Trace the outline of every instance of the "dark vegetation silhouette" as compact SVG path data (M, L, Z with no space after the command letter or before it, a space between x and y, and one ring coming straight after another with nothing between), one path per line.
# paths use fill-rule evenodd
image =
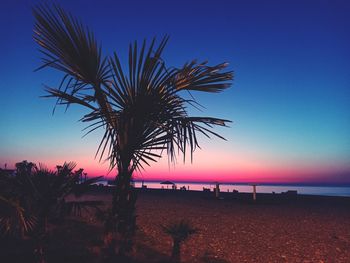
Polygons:
M93 33L76 19L58 6L39 5L33 9L35 21L34 38L43 56L43 65L38 69L50 67L64 74L58 88L46 87L47 97L57 98L57 105L64 105L68 108L72 104L78 104L90 111L80 119L87 124L87 134L97 129L105 130L96 154L100 159L109 161L111 170L117 168L116 184L112 206L106 221L106 239L112 248L117 244L118 254L124 256L132 247L136 221L135 210L136 194L130 184L134 170L141 170L147 165L161 157L162 152L166 151L170 161L175 162L177 154L183 155L183 160L189 153L192 161L192 154L199 145L196 135L201 134L207 137L212 135L224 139L220 135L212 131L213 126L226 126L228 120L210 117L193 117L188 115L187 106L198 106L190 91L217 93L229 87L234 73L225 70L227 63L209 66L207 62L199 63L194 60L185 64L180 68L167 67L161 55L168 41L168 37L164 37L157 46L154 38L148 46L145 41L140 45L136 42L130 44L126 70L117 53L110 56L105 56Z
M198 232L198 229L193 227L190 222L186 221L187 220L182 220L178 222L174 222L164 226L162 226L163 230L166 234L170 235L173 241L172 256L172 262L180 262L181 260L181 244L187 240L190 236Z
M35 244L35 249L34 253L37 258L36 262L46 262L45 248L48 244L47 237L52 225L59 224L63 222L66 215L80 215L82 210L91 207L97 207L103 203L99 201L86 201L66 200L69 195L77 197L83 194L88 190L90 185L97 182L100 178L93 178L82 181L80 180L82 169L74 172L75 165L73 162L65 163L55 171L51 171L41 164L38 166L31 162L24 161L16 164L16 171L13 176L0 169L0 233L3 238L31 239Z

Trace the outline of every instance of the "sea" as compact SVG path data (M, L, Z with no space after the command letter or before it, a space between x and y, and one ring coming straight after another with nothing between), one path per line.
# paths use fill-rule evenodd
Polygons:
M276 194L292 190L297 191L298 194L309 195L334 196L341 196L350 197L350 186L325 186L303 185L279 185L257 184L256 187L256 193L276 193ZM216 187L216 183L207 183L185 182L174 182L176 189L186 188L186 190L199 191L203 191L203 189L208 189L212 190ZM244 193L252 193L254 187L250 184L219 183L219 187L221 192L231 192L236 191ZM135 181L133 185L137 188L141 188L142 184L148 188L153 189L172 189L172 184L163 184L159 181L144 181L143 183L140 181ZM108 181L100 181L99 183L106 185L108 184Z

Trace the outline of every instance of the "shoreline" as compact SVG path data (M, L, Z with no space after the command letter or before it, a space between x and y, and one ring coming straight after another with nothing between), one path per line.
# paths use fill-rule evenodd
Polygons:
M341 183L337 184L331 183L297 183L299 182L293 183L274 183L270 182L270 183L248 182L239 183L237 182L219 182L220 185L245 186L249 186L254 184L258 186L289 186L310 187L350 187L350 183ZM209 184L213 185L217 182L215 181L206 181L202 182L192 181L171 181L177 184ZM159 183L163 181L157 180L134 180L134 182L141 183L144 181L144 183ZM111 180L107 180L105 181L109 181Z
M230 192L237 191L241 193L252 193L253 189L253 186L256 186L256 193L280 193L290 191L297 191L298 194L309 195L337 196L350 197L350 187L346 186L326 186L304 185L280 185L276 184L272 185L264 184L219 184L220 190L222 192ZM152 181L145 182L135 181L134 184L135 188L142 188L143 185L149 189L171 189L174 187L178 189L185 187L188 190L203 191L204 188L212 190L215 189L215 183L184 182L173 182L167 181L162 183L158 181L150 182ZM113 186L113 182L103 180L99 185L109 186Z
M196 181L188 181L166 180L156 180L149 179L151 180L134 179L133 182L140 183L144 182L145 184L150 183L160 183L163 181L170 181L176 184L181 184L179 185L186 184L204 184L213 185L217 182L221 185L244 186L249 186L254 184L258 186L288 186L309 187L349 187L350 189L350 182L340 183L329 183L323 182L319 183L309 182L292 182L288 183L278 182L236 182L218 181L200 181L202 182ZM104 179L100 180L106 182L111 182L115 180L115 177L109 178L102 176Z
M330 195L305 194L298 193L294 194L289 194L285 192L279 193L266 193L257 191L256 196L257 194L257 201L259 198L268 199L304 199L302 198L309 199L339 199L350 200L350 196ZM206 192L202 190L192 190L194 189L186 190L182 190L178 189L174 190L169 188L159 189L161 188L147 188L135 187L134 189L138 192L156 192L154 193L160 192L168 194L176 194L174 195L183 194L188 194L192 193L192 194L204 196L211 197L215 198L215 194L214 191ZM251 192L233 192L221 191L220 196L227 199L235 199L240 198L245 199L249 199L249 195L252 199L253 193ZM114 186L110 185L109 186L99 185L95 185L91 187L91 192L113 192Z

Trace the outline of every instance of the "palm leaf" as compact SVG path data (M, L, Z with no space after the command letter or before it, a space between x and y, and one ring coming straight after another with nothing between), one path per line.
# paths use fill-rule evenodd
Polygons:
M205 92L212 92L216 93L221 91L231 86L230 82L233 78L233 71L225 72L220 72L228 66L228 63L224 63L213 66L207 66L207 62L197 64L195 60L190 63L185 64L179 71L175 78L175 91L188 90L200 91Z
M36 224L36 217L29 215L25 210L19 203L19 202L14 200L8 199L0 195L0 206L1 210L0 219L0 233L4 235L14 235L19 234L23 235L33 230Z
M81 23L56 5L51 9L43 5L38 5L33 10L33 14L35 18L34 40L38 43L44 56L43 59L44 64L41 68L49 66L68 74L78 80L89 84L102 83L108 76L108 68L107 61L102 58L101 49L98 45L92 32L88 29L83 27Z

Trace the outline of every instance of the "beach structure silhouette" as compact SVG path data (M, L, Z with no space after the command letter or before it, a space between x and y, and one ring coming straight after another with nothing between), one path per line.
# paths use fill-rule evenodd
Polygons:
M141 170L147 165L161 157L161 152L165 150L171 162L175 161L178 152L183 155L183 160L189 154L192 160L193 152L200 146L197 137L198 132L208 137L213 136L225 139L210 129L216 126L227 126L228 120L218 118L189 116L186 107L198 104L194 98L187 99L182 96L182 92L188 93L193 91L213 93L217 93L230 87L233 76L232 71L226 71L227 62L211 66L206 62L199 63L195 60L186 63L180 68L169 67L161 55L168 41L168 35L157 44L154 38L148 46L145 40L140 46L137 42L129 44L128 69L123 67L118 55L115 51L112 56L105 56L93 33L75 18L58 6L39 5L33 9L35 21L34 38L43 55L41 68L53 68L64 75L58 88L46 87L47 97L57 98L57 105L69 106L75 104L85 107L90 112L81 117L81 121L87 124L87 134L97 129L105 130L96 154L100 160L109 160L111 170L117 168L116 189L114 193L111 217L115 222L109 225L109 230L119 242L118 253L122 255L131 250L136 221L135 212L136 196L130 184L134 170Z
M176 184L170 181L164 181L159 184L163 185L167 185L166 186L168 190L168 186L171 185L172 189L174 189L176 185L174 185Z

